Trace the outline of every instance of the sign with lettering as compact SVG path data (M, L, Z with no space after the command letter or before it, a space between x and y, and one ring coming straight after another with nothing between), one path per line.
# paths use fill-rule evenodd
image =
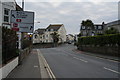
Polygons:
M18 11L12 10L11 13L11 23L16 24L18 24L19 30L21 32L25 32L32 33L34 29L34 12L22 11ZM14 28L14 25L13 26Z

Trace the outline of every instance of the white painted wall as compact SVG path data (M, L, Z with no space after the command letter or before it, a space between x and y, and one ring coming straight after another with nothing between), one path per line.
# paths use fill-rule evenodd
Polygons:
M3 14L2 9L2 2L0 0L0 27L2 24L2 12Z
M0 68L0 80L2 79L2 68Z
M14 2L0 2L0 26L2 26L2 23L6 23L8 22L6 22L4 22L4 8L10 9L9 16L9 23L8 21L9 25L10 24L10 16L11 10L16 10L16 5L14 0L12 1ZM6 26L10 26L8 25L6 25Z
M7 64L1 68L0 69L0 80L3 78L6 78L9 73L18 65L18 57L15 58L15 59Z
M59 36L62 40L62 42L66 42L66 30L64 26L65 25L61 26L59 30L58 29L58 34L61 36Z

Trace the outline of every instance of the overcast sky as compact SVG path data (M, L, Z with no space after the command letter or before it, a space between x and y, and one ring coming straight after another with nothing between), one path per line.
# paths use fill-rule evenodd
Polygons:
M118 18L118 0L114 0L114 3L113 1L109 2L108 1L104 2L102 1L98 2L99 0L98 1L90 0L85 0L81 2L78 1L80 0L76 0L73 2L74 1L69 2L65 1L58 2L56 1L50 2L46 0L46 2L41 0L41 2L36 0L32 0L31 2L26 1L25 4L25 11L31 11L35 12L35 29L42 28L46 28L49 24L60 23L64 24L65 27L67 31L67 34L75 34L79 33L80 28L80 24L82 20L90 19L96 24L100 24L104 21L106 23L117 20ZM39 21L41 23L36 23ZM21 4L20 2L17 3Z

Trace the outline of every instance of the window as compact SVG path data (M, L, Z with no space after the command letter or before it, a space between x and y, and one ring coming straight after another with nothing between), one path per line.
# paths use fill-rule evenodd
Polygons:
M54 29L51 29L51 31L54 31Z
M95 29L97 29L97 26L94 26Z
M82 26L82 29L85 29L85 26Z
M9 14L10 10L6 8L4 8L4 22L9 22Z
M98 26L98 29L102 29L102 26Z
M35 35L35 40L37 37L37 35Z

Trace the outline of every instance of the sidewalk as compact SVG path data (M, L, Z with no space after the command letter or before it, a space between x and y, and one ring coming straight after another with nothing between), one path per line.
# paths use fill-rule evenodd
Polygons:
M119 61L120 63L120 58L118 57L105 55L94 53L86 52L82 51L75 49L77 50L73 50L73 51L77 51L76 52L88 55L97 57L107 59L115 61Z
M22 62L22 64L16 67L7 77L8 78L41 78L40 69L39 61L38 56L37 50L33 49L31 53L27 56L25 58Z

